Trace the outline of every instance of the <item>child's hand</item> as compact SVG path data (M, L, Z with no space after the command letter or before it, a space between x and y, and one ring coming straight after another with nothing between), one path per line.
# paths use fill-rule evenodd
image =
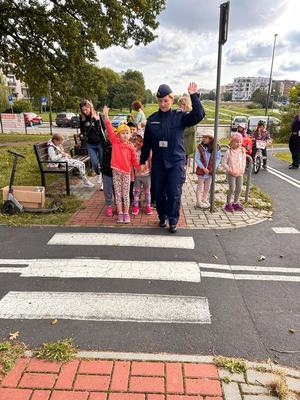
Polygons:
M103 107L103 114L105 119L108 119L109 109L106 105Z
M139 170L143 173L145 171L146 167L146 166L147 165L143 164L139 166Z

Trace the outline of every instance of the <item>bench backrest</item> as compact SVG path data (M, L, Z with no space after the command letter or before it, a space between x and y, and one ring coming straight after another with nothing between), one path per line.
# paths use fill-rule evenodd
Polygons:
M42 169L42 165L41 162L44 162L49 160L48 151L48 146L47 141L43 142L42 142L34 144L34 148L36 156L40 169ZM69 137L64 138L63 146L66 153L70 154L72 147L71 142ZM43 165L46 167L46 164Z

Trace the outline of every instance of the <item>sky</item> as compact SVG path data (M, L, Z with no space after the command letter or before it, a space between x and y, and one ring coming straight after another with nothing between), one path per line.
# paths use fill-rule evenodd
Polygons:
M215 89L216 85L218 41L218 32L220 5L223 1L213 0L167 0L165 9L158 18L160 25L156 32L158 38L147 46L141 45L128 50L118 47L114 47L104 50L97 50L99 65L109 67L118 72L134 69L142 72L145 79L146 87L155 93L161 83L169 84L175 94L181 94L187 92L188 82L195 81L200 88ZM230 9L228 39L222 50L222 72L221 85L232 83L234 78L240 76L260 76L269 77L270 73L274 35L278 34L276 42L273 72L273 79L288 79L300 81L300 26L299 22L300 8L300 0L230 0Z

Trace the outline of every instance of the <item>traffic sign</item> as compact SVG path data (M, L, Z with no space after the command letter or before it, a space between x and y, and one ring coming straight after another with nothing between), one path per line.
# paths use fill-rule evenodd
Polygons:
M283 104L281 105L286 105L287 104L287 100L285 99L283 99L281 103Z
M10 95L8 97L9 102L13 102L13 97L14 96Z
M41 102L44 107L47 103L47 98L43 96L42 98L41 96Z

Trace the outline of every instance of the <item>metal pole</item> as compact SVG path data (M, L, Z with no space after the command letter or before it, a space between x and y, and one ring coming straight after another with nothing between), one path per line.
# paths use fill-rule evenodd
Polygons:
M275 51L276 41L276 37L277 39L278 34L275 34L274 37L273 49L272 56L271 67L269 81L267 97L267 99L265 111L265 116L267 115L268 111L268 107L270 99L271 88L272 80L273 67Z
M253 161L252 157L248 154L247 153L246 157L249 162L249 166L247 172L247 179L245 195L245 201L248 202L250 190L251 180L252 171L253 167Z
M52 126L52 107L51 90L51 82L49 79L48 84L48 90L49 94L48 92L49 100L49 116L50 128L50 132L51 136L53 135Z
M25 130L25 132L26 136L28 132L27 131L27 127L25 117L25 113L23 113L24 124Z
M220 88L221 76L222 54L222 45L226 42L227 38L228 24L229 10L229 6L230 2L229 1L220 5L220 14L219 31L218 54L217 76L216 89L216 101L215 108L214 131L213 154L212 152L213 162L212 181L210 195L210 212L214 212L215 208L215 197L216 175L216 156L218 149L218 142L217 144L218 136L219 115L220 101Z
M3 130L2 116L0 112L0 119L1 133L2 135L4 133Z

